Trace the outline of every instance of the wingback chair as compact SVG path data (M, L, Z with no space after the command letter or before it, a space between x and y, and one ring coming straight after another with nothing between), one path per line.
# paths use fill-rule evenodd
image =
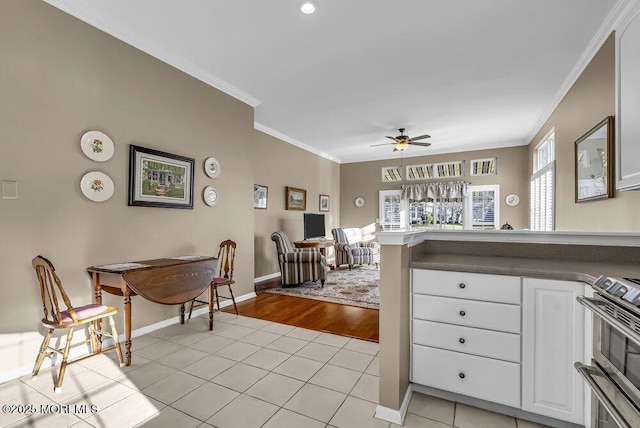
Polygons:
M308 281L315 281L320 280L323 287L324 285L327 272L327 266L325 257L316 249L309 248L295 249L286 234L281 231L277 231L271 234L271 238L275 243L277 251L280 270L283 285L293 285L302 283Z
M350 271L354 264L366 264L379 263L379 244L374 241L363 242L361 230L357 228L333 228L332 233L334 240L335 257L336 261L336 267L340 267L343 264L348 264Z

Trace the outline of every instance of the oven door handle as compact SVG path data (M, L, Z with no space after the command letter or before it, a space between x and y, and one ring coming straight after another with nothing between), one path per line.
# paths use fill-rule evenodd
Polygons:
M607 303L597 298L588 298L584 296L579 296L575 299L581 304L598 316L604 321L623 334L637 345L640 346L640 335L632 329L612 316L602 309L602 305Z
M605 375L598 369L594 367L585 365L577 361L574 366L578 372L583 378L596 397L620 428L631 428L631 426L626 422L624 418L594 379L593 375L601 376Z

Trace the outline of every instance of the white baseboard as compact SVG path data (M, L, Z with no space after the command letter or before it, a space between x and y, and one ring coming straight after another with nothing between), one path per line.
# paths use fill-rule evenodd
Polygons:
M403 425L404 421L408 408L411 398L413 390L413 384L410 383L405 394L404 398L402 402L399 410L393 409L379 405L376 408L375 417L381 419L391 422L398 425Z
M179 323L180 319L179 315L162 321L133 330L130 336L133 338L145 335L157 330ZM23 376L31 374L34 366L24 366L0 373L0 384ZM87 355L90 351L88 343L87 346L78 347L70 349L69 360L72 360ZM236 297L236 302L241 302L256 297L256 293L252 292ZM192 317L208 313L208 307L204 307L193 311ZM51 367L51 358L45 358L41 370L46 368ZM220 303L222 309L233 304L230 299ZM110 347L113 343L112 338L107 338L104 342L105 347ZM119 338L124 353L124 334L120 334ZM57 366L61 358L57 358L58 361ZM34 365L36 356L34 354Z
M274 273L259 277L254 279L254 284L258 282L260 282L277 278L281 276L281 273L279 272L275 272L277 273Z

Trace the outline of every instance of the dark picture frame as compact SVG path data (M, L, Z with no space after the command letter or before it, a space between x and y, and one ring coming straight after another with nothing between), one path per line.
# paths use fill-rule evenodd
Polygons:
M330 211L330 196L321 194L319 196L319 211L322 212L326 212Z
M263 185L254 184L254 209L267 209L268 203L268 187Z
M614 127L614 116L608 116L582 136L575 143L575 203L609 198L613 198L613 184L614 180L613 171Z
M194 159L183 156L130 144L129 157L129 189L128 206L187 209L193 209L194 191Z
M300 189L286 186L286 210L299 210L303 211L306 210L306 189Z

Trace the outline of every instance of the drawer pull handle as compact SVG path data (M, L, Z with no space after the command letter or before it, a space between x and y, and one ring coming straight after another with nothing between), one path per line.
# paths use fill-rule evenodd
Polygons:
M460 289L462 289L466 288L466 284L464 283L460 283L459 286Z
M466 312L462 310L462 311L459 312L459 315L464 317L466 314Z
M465 379L466 376L465 373L461 372L459 374L459 378L461 379Z
M459 338L459 342L462 344L466 343L465 342L465 339L463 338Z

